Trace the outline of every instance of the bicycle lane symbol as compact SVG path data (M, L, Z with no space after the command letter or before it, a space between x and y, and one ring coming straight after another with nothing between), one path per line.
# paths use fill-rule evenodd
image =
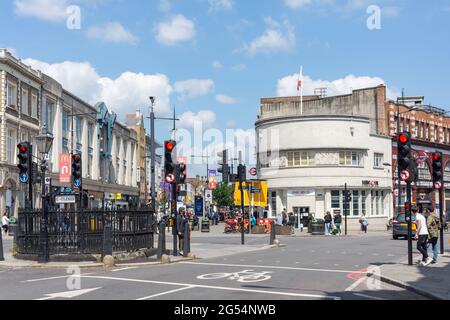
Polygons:
M244 270L239 272L234 272L214 273L197 276L197 279L202 280L214 280L223 279L234 280L238 282L246 283L257 282L265 281L271 279L271 273L273 272L268 271L256 272L253 270Z

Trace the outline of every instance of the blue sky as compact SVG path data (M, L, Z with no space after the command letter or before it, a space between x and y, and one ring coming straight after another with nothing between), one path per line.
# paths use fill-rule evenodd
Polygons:
M190 129L195 120L202 120L205 128L216 128L223 130L229 127L253 130L261 97L296 93L296 78L301 64L304 69L305 94L311 93L316 86L328 86L330 94L347 93L352 89L386 83L392 98L404 88L407 95L426 95L426 102L442 108L448 108L450 99L448 75L450 71L450 43L448 36L450 29L450 1L376 0L155 0L148 1L132 0L12 0L0 2L0 47L10 48L18 57L52 75L87 101L104 100L121 116L147 105L149 95L157 95L157 111L164 116L175 104L182 119L180 126ZM81 29L71 30L66 27L67 17L66 8L71 5L77 5L81 11ZM381 29L369 30L367 24L369 4L381 8ZM168 137L168 124L158 124L158 139L163 140Z

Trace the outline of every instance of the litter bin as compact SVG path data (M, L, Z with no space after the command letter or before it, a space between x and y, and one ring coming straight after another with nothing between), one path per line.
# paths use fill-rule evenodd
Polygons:
M210 232L210 222L208 218L203 218L201 222L201 232Z
M9 220L8 231L8 235L10 236L14 236L16 234L17 230L17 221L15 217L10 217Z
M325 235L325 221L322 219L318 219L316 220L311 222L311 231L312 235Z

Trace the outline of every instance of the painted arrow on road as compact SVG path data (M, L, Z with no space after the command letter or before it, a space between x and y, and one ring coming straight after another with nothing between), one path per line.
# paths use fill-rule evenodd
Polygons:
M48 300L53 299L64 298L69 299L77 297L99 289L101 289L101 287L97 287L99 288L84 289L80 290L74 290L63 292L49 294L45 294L46 297L35 300Z

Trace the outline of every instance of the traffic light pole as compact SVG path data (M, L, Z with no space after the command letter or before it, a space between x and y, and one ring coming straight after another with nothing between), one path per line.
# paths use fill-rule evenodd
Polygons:
M407 212L405 212L405 216L407 217L408 229L408 263L409 265L413 265L413 260L412 239L412 225L411 200L411 182L407 181L406 192L407 200L406 200L409 204L409 206L407 206Z
M242 213L241 230L241 244L244 245L245 243L245 229L244 231L245 223L245 215L244 206L245 208L244 200L244 196L243 183L241 175L239 175L239 182L241 197L241 209Z
M177 216L177 186L176 182L171 184L172 192L172 198L171 205L172 215L174 219L174 223L172 227L173 241L173 256L178 256L178 241Z
M33 152L33 148L31 144L30 143L29 156L29 168L30 172L29 176L28 187L29 207L32 211L33 209L33 182L34 184L33 177L33 173L32 175L33 169L33 158L32 160Z
M344 210L345 228L345 234L347 237L348 231L347 224L347 220L349 204L347 196L348 195L347 184L346 182L345 187L345 195L344 197L345 201L344 206Z
M45 189L45 177L46 165L45 154L41 152L41 171L42 179L41 184L42 210L40 230L40 239L39 237L40 246L38 262L45 263L49 262L49 258L48 235L48 214L47 201Z
M443 211L444 201L444 193L443 188L444 190L444 184L439 190L439 200L440 204L439 208L439 218L441 223L440 234L440 254L444 255L444 225L443 227L444 219Z

